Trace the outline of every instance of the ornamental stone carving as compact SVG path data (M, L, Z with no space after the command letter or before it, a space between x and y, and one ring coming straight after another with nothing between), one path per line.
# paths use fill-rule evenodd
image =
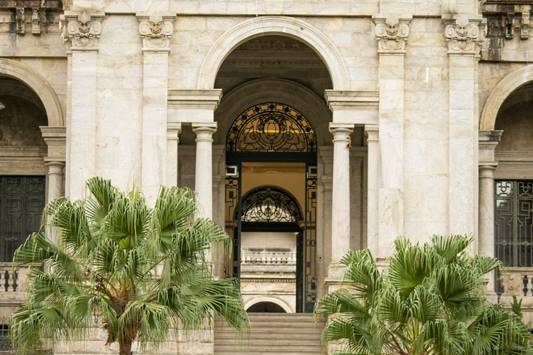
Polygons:
M143 50L164 50L168 51L170 48L170 38L173 33L173 25L171 16L161 17L163 16L151 16L149 17L139 17L139 32L142 38L143 46Z
M375 29L375 33L378 44L378 53L405 53L407 40L410 32L410 26L411 18L394 18L374 17Z
M448 49L448 54L463 54L478 55L484 40L484 27L481 19L471 19L469 20L453 20L447 21L445 26L444 35L447 41Z
M85 11L81 13L67 13L62 17L63 31L62 35L64 40L69 44L71 50L98 50L98 41L102 31L102 27L101 22L104 14L90 14Z

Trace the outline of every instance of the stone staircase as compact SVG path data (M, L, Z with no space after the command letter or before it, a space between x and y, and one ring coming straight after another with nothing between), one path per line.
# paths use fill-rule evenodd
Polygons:
M326 354L326 348L321 343L321 333L324 327L324 322L316 322L312 314L261 313L249 313L250 329L247 334L240 334L231 329L222 319L217 319L215 323L214 350L214 355L319 355Z

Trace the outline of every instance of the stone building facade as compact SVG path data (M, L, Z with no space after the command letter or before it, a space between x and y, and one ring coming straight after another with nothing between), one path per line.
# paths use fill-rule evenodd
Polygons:
M394 240L400 236L424 243L434 234L472 234L472 253L500 257L506 264L499 277L489 278L487 289L495 301L507 303L512 294L524 296L526 313L533 312L533 140L533 41L530 26L531 0L120 0L0 0L0 253L3 258L0 294L0 313L5 319L23 297L24 269L15 276L6 262L22 236L36 226L44 203L62 195L77 199L85 196L84 180L95 175L106 177L125 190L138 185L152 202L160 185L183 185L196 189L201 215L225 226L237 243L232 256L219 249L212 254L217 276L245 274L257 302L272 303L289 312L311 311L314 301L340 282L342 271L338 262L349 248L369 248L383 263L391 253ZM294 247L280 248L257 236L266 233L292 233ZM256 213L262 208L271 214L244 220L245 212ZM252 198L257 191L264 194L260 201L271 201L257 207ZM247 232L256 244L240 249ZM200 353L212 353L212 342L206 339ZM255 304L251 295L246 306ZM273 221L272 209L279 212Z

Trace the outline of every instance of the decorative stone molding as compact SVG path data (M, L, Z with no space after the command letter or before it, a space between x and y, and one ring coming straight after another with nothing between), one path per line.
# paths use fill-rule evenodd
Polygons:
M480 51L482 42L484 41L484 25L482 19L454 19L450 20L446 20L445 23L444 35L448 45L448 54L478 55Z
M503 130L493 130L489 131L483 131L479 132L478 145L479 143L479 166L496 165L495 150L501 139L502 133L503 135Z
M47 155L45 158L45 162L65 162L66 158L66 127L40 126L42 137L45 142L47 146Z
M138 16L139 22L139 32L141 36L143 44L143 51L170 51L170 37L172 36L174 29L173 22L174 16Z
M63 31L62 34L64 41L69 44L71 50L79 50L81 51L88 50L98 51L98 41L102 31L102 24L101 24L104 14L102 13L94 13L90 14L85 11L80 13L72 12L65 12L61 19Z
M374 17L373 21L375 25L375 35L378 42L378 53L391 54L405 54L407 41L410 31L410 27L411 18L396 18Z
M324 96L329 107L333 113L333 122L348 122L356 124L376 124L378 120L379 92L375 91L348 91L326 90Z
M213 44L205 56L198 73L197 89L213 89L218 70L229 54L236 48L249 39L261 36L276 35L291 37L297 39L311 48L320 56L330 73L334 89L341 90L349 88L350 75L347 67L339 50L329 37L306 21L288 16L258 16L241 22L224 32Z
M526 65L508 74L501 80L498 83L492 90L485 102L482 112L480 122L480 131L487 131L494 130L498 113L505 100L517 89L523 85L532 81L533 81L533 65Z
M16 33L19 34L25 34L25 11L24 7L17 7L16 10L15 20L16 22Z
M483 53L484 59L497 60L501 59L502 50L507 40L510 40L517 36L522 40L527 40L530 35L530 20L531 8L533 2L520 0L508 0L504 1L498 0L485 0L481 7L481 11L487 22L487 34L488 44L487 51Z
M0 9L4 9L11 10L14 14L15 24L14 28L16 33L22 35L26 34L26 20L31 20L31 33L38 36L41 32L41 28L44 22L47 22L48 12L60 12L63 8L63 4L61 0L0 0ZM49 19L47 23L52 23Z

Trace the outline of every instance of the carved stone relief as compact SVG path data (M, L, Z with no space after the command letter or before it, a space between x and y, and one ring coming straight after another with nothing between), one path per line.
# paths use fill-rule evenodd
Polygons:
M410 32L409 26L411 19L403 18L398 19L396 18L385 18L378 17L374 18L376 39L378 40L378 53L405 53L407 40Z
M86 11L79 14L66 14L63 18L63 31L62 35L64 40L70 45L72 50L98 50L98 42L102 29L101 21L104 14L88 14Z
M469 20L451 20L446 22L444 31L444 35L447 41L449 54L469 54L478 55L481 48L481 45L484 39L484 28L481 19L471 19Z
M139 28L139 32L142 38L143 44L143 50L169 50L170 44L170 38L173 33L173 24L170 19L159 16L152 16L148 18L140 18Z

